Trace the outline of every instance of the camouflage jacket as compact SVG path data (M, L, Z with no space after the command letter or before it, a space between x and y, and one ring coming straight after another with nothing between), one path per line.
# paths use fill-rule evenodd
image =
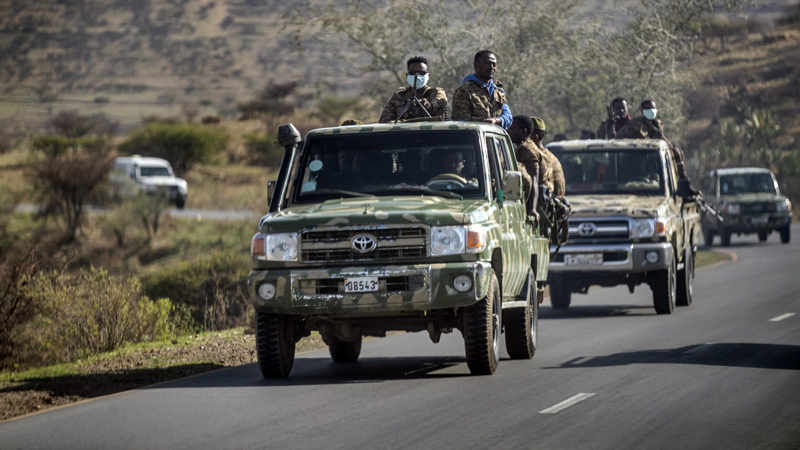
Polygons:
M598 139L609 139L618 138L617 134L622 128L626 124L631 121L630 116L626 116L625 118L613 120L614 119L607 119L602 122L599 127L597 131L596 135ZM614 135L610 136L608 135L608 131L613 127L614 131Z
M565 194L565 179L562 167L559 161L554 154L540 144L539 147L542 153L545 166L545 172L543 177L544 181L540 181L541 184L546 184L555 197L563 198Z
M528 174L532 176L536 176L539 183L542 182L544 167L542 159L542 153L533 141L528 138L516 147L515 151L517 160L521 166L525 168Z
M492 118L499 117L502 111L502 106L507 103L506 95L501 87L501 83L496 82L494 91L492 96L490 97L488 90L478 83L472 80L465 80L455 91L453 97L453 107L451 116L452 120L475 121L481 121L486 118Z
M380 123L395 122L407 101L412 101L413 89L409 86L403 88L399 88L389 100L384 108L379 120ZM436 87L425 86L423 94L417 97L426 99L431 105L429 112L431 116L443 116L446 120L447 102L447 98L444 89ZM427 116L421 107L414 102L410 106L400 119L405 120L423 117Z
M629 121L616 135L616 139L662 139L668 143L675 159L677 172L680 178L687 178L687 170L685 164L685 157L683 151L669 141L664 134L662 124L657 118L651 121L642 117L638 117Z

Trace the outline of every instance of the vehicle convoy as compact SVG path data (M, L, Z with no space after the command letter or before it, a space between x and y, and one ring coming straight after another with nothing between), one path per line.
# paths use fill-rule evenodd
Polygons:
M569 220L569 240L551 262L548 281L552 308L569 308L573 293L587 293L591 285L610 286L627 285L632 293L636 286L645 283L652 289L654 306L657 314L670 314L676 306L689 306L692 301L692 284L694 277L694 262L701 225L697 205L691 197L680 197L675 162L667 143L661 140L587 140L583 141L559 141L547 146L561 161L566 181L566 193L572 206L572 213Z
M723 246L730 245L732 235L757 233L759 241L766 241L773 231L778 231L782 243L789 243L791 236L792 207L789 199L781 193L774 175L768 168L729 168L712 170L708 174L705 181L706 200L720 213L724 220L720 222L704 214L702 220L704 239L707 246L713 245L714 238L718 235Z
M110 177L114 196L118 198L129 198L142 193L153 195L159 193L166 195L169 201L175 204L178 209L184 208L188 195L188 185L186 181L175 176L169 162L161 158L145 157L136 155L129 157L119 157L114 159Z
M457 328L464 336L467 365L472 374L491 374L496 370L500 355L500 336L504 332L509 355L516 359L531 359L538 345L538 309L548 268L548 243L526 213L519 172L510 139L501 127L476 123L432 122L422 123L360 125L311 130L303 143L293 125L280 126L279 141L285 148L284 160L271 196L269 213L261 218L251 246L252 266L247 285L257 313L257 357L263 376L269 378L287 377L292 369L296 341L316 330L327 344L334 363L354 362L359 358L363 336L385 336L387 331L427 331L433 342Z

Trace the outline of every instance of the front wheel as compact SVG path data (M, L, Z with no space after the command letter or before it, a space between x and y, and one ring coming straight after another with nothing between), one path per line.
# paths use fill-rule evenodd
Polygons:
M571 302L571 292L564 282L557 281L551 281L549 284L549 290L551 306L555 309L565 309L569 307Z
M349 363L356 362L359 358L362 345L362 337L360 336L356 339L352 341L344 341L334 336L329 345L329 352L334 363Z
M650 286L653 293L653 303L657 314L671 314L675 308L676 290L676 258L673 258L673 261L669 268L654 272L648 276L651 277Z
M695 276L694 271L694 253L691 248L690 248L685 251L684 262L684 268L677 272L677 287L676 306L690 306L693 300L693 281Z
M499 363L500 355L500 345L499 340L502 327L501 319L502 315L502 300L498 281L496 275L492 273L489 289L487 295L477 303L466 308L464 332L466 360L470 372L474 375L489 375L495 372Z
M785 244L789 243L791 238L791 230L790 225L787 225L779 230L781 242Z
M713 242L715 237L715 233L713 230L709 229L705 229L703 234L705 245L709 247L713 246Z
M186 198L184 197L178 197L176 200L176 208L180 210L184 209L186 201Z
M259 312L257 318L256 341L258 364L264 378L287 378L293 366L295 354L295 343L293 329L293 322L289 316Z
M508 353L511 359L531 359L534 355L537 347L538 337L538 300L531 294L535 288L533 276L529 274L525 307L509 309L505 311L505 323L506 345Z
M726 247L730 246L732 233L728 230L722 230L721 229L720 234L721 245Z

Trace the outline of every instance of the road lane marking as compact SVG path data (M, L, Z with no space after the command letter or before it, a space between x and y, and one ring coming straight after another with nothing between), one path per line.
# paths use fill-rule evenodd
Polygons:
M573 405L577 403L587 399L595 395L595 393L581 393L551 407L546 409L539 412L541 414L552 414L556 413Z
M683 353L683 354L687 354L696 353L708 350L715 344L712 342L707 342L709 343L702 344L695 347L684 352Z
M785 314L775 317L769 320L771 322L778 322L793 316L797 313L785 313Z

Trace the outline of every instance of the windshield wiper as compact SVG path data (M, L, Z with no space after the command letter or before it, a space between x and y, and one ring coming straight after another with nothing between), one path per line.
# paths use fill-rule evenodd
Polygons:
M375 195L373 194L362 193L353 191L334 189L320 189L318 190L310 191L305 193L301 193L301 197L305 197L317 195L343 195L351 197L375 197Z
M465 198L461 195L453 192L446 191L436 190L427 187L413 186L404 186L395 188L379 190L377 193L386 193L409 192L414 192L425 193L439 196L448 198L461 199Z

